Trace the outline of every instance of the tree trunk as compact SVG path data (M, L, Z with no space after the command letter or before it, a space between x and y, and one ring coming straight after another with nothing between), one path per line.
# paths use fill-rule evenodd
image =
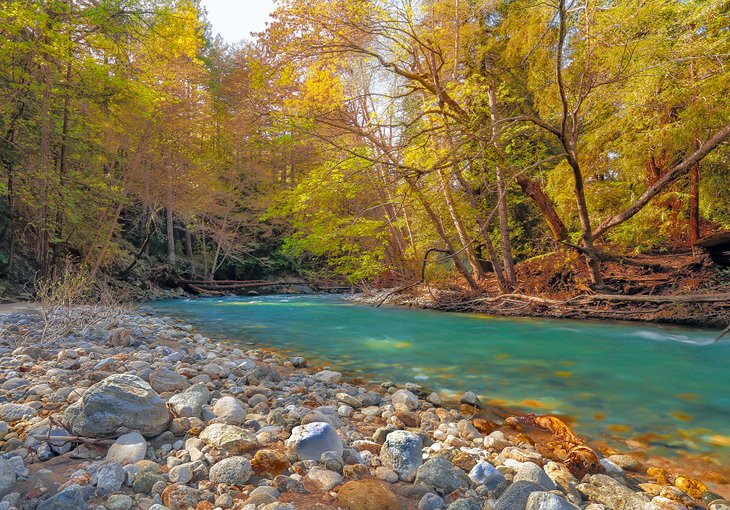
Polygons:
M504 267L506 274L506 278L512 288L517 287L517 281L515 270L511 244L509 222L505 181L502 166L498 163L495 168L498 194L498 211L503 257ZM495 86L493 84L489 86L488 94L490 106L490 115L492 123L492 132L493 142L496 147L500 148L500 130L498 122L498 115Z
M476 255L472 241L467 234L462 220L457 210L449 185L445 172L439 168L438 174L443 195L451 218L462 246L468 258L471 269L471 273L479 278L484 276L483 270Z
M167 207L166 222L167 253L167 257L169 264L173 265L176 263L175 254L174 224L173 221L174 219L172 210L169 206Z
M50 234L49 229L49 193L51 186L50 176L53 169L52 140L53 124L51 109L52 95L52 76L49 63L44 70L44 88L40 108L40 144L39 149L41 174L39 183L41 187L39 199L40 203L40 216L38 220L38 228L36 254L36 259L40 274L43 278L48 275L48 262Z
M70 100L71 98L70 85L72 73L72 58L69 58L66 68L65 84L67 89L64 97L63 114L61 143L59 159L58 185L56 218L54 236L55 240L52 247L52 264L54 268L59 261L59 243L63 236L64 216L65 184L68 171L68 139L70 116Z
M445 244L457 269L467 282L472 290L478 290L479 286L471 274L461 261L457 252L454 248L453 244L446 234L440 219L426 200L422 192L412 178L406 179L411 188L416 194L442 240Z
M669 185L688 172L706 156L730 137L730 123L728 123L705 142L690 156L675 166L655 183L648 188L645 192L622 212L604 221L597 227L593 233L594 238L602 236L605 232L629 219L645 207L647 203Z
M460 173L457 176L461 185L464 188L469 204L475 212L475 218L480 231L481 237L487 250L499 288L503 292L508 292L510 288L509 284L506 280L499 258L496 253L493 243L489 234L489 221L484 219L480 213L477 198L473 188L466 181Z
M190 265L190 271L192 275L196 275L196 269L195 267L194 256L192 238L190 231L186 224L183 224L184 238L184 243L185 255Z
M540 211L548 226L557 244L568 240L568 231L555 209L553 201L542 188L539 183L523 175L517 175L516 180L525 194L533 201Z
M689 208L689 231L690 243L693 244L699 240L701 235L700 228L699 194L700 174L700 166L697 162L692 168L690 172L690 185Z

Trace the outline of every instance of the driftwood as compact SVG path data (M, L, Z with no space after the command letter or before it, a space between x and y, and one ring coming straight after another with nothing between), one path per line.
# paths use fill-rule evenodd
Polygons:
M95 445L108 446L114 443L114 440L108 439L87 438L78 436L58 436L40 435L32 436L35 440L52 443L76 443L90 445Z

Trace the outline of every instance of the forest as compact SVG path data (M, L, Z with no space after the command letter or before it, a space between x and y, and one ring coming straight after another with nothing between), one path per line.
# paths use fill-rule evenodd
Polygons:
M96 275L137 283L164 273L199 280L251 280L293 276L393 287L426 280L461 286L466 292L552 296L565 292L634 293L616 274L645 260L667 260L697 251L698 240L730 229L730 3L726 0L545 0L279 0L267 29L247 42L232 45L214 36L203 7L195 0L3 0L0 17L0 272L5 291L54 275L70 261Z

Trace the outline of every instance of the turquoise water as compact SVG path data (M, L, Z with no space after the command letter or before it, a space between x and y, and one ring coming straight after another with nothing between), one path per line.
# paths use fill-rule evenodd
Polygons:
M326 364L376 381L391 380L398 383L413 381L446 394L474 390L483 401L540 413L555 413L572 417L577 431L593 439L634 438L651 434L650 447L661 454L693 452L706 454L730 465L730 340L713 344L717 331L627 323L539 319L519 319L396 308L375 308L328 296L259 296L255 297L161 301L148 306L157 312L185 319L207 335L278 349L306 356L312 364Z

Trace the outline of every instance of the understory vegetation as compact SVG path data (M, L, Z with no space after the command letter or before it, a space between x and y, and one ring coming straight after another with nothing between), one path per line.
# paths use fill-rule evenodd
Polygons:
M203 280L247 280L289 275L381 284L458 279L467 290L541 293L532 276L549 266L551 283L574 290L625 290L606 280L608 264L633 255L687 253L702 236L730 228L730 36L730 6L726 0L668 0L600 2L593 0L413 0L279 0L269 28L248 42L231 46L213 35L198 0L93 0L88 2L8 0L0 8L0 270L7 286L62 274L69 259L91 280L100 275L137 284L167 275Z

